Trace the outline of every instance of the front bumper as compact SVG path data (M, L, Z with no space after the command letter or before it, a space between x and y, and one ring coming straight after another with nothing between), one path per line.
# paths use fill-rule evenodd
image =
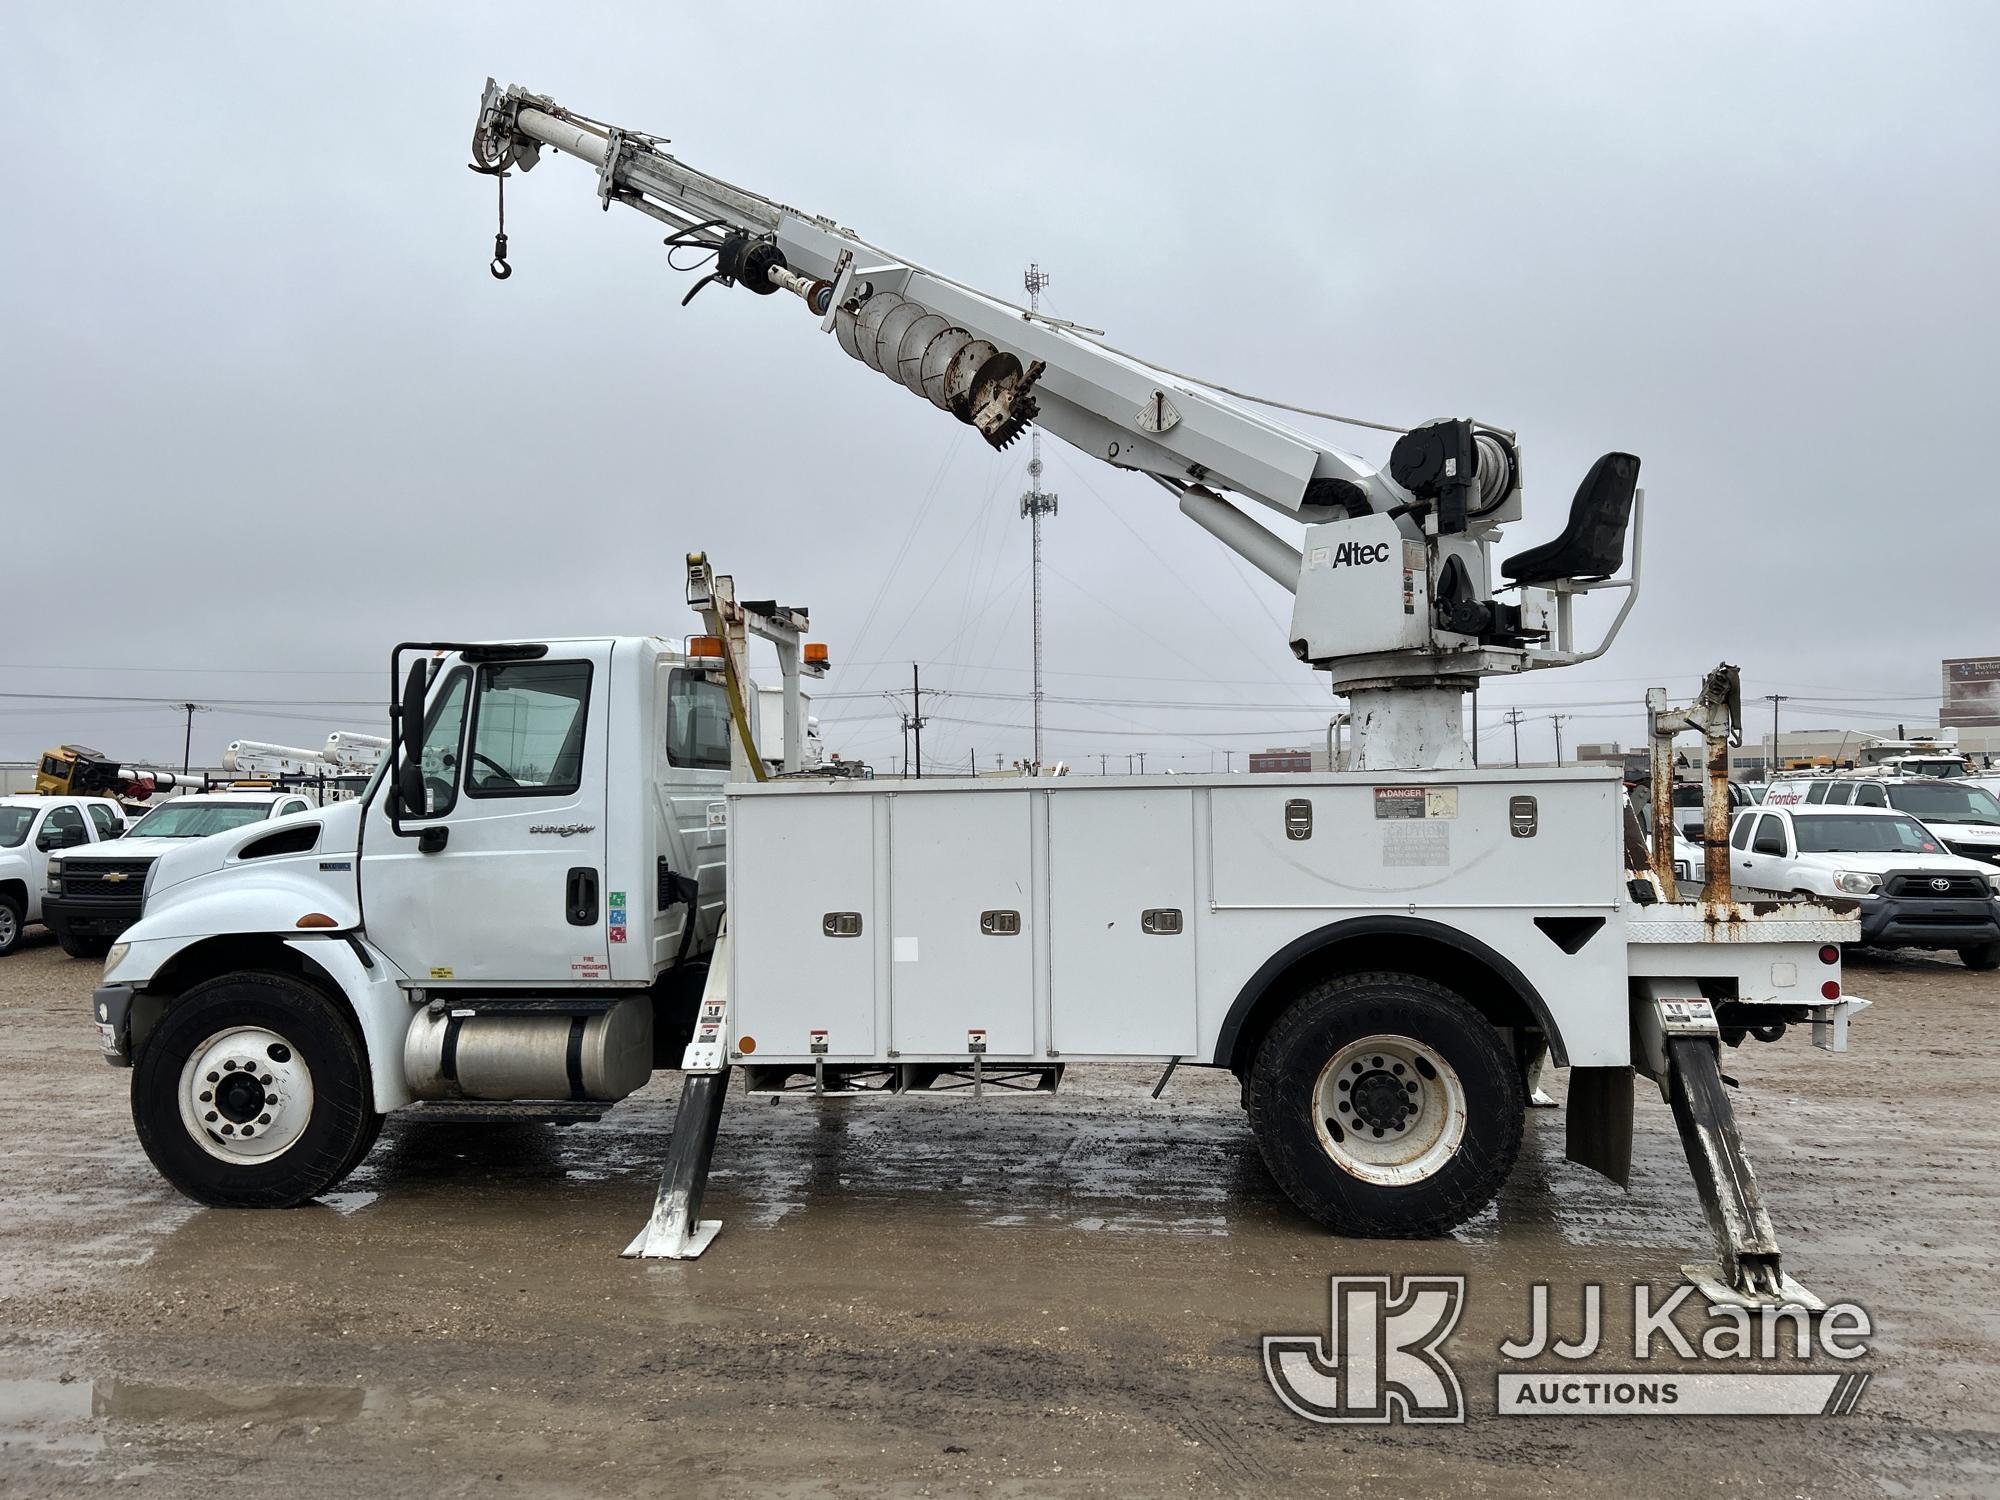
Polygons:
M143 898L112 902L83 900L51 895L43 899L43 922L60 936L67 935L84 938L116 939L139 920L143 912Z
M1870 946L1893 947L1958 948L2000 944L2000 900L1969 898L1932 899L1880 896L1861 903L1862 944Z
M135 992L131 985L108 984L96 988L93 998L93 1011L106 1061L113 1067L131 1067L130 1012Z

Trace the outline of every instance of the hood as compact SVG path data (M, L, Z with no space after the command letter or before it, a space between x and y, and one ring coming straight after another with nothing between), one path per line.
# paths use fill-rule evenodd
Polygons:
M1992 873L1992 868L1984 863L1941 851L1935 854L1889 853L1813 853L1799 855L1799 862L1827 869L1847 870L1882 875L1911 872L1975 874L1984 877Z
M124 837L117 839L76 846L56 852L66 863L94 859L121 860L137 858L158 858L174 850L203 841L198 839L140 837Z
M121 839L103 847L113 850L125 845L137 845L157 857L149 892L161 892L171 885L225 868L249 845L272 833L317 822L322 829L314 853L321 855L351 855L356 847L360 809L359 800L350 800L277 819L269 819L195 839Z
M303 913L320 912L334 917L338 931L358 926L359 914L355 849L361 810L357 800L178 843L153 865L142 919L125 934L128 942L212 936L240 932L291 932ZM316 825L320 834L309 849L243 856L245 850L267 837Z

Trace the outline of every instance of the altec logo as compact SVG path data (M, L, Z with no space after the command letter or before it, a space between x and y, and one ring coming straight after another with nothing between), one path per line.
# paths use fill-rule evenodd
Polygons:
M1368 543L1342 542L1334 550L1329 566L1335 568L1346 566L1358 566L1383 562L1389 559L1390 547L1388 543Z

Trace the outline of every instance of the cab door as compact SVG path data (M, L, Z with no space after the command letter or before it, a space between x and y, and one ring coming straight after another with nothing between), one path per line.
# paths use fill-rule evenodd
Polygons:
M388 777L369 808L360 882L364 924L371 938L412 978L434 983L572 984L609 979L608 906L605 884L608 706L611 689L610 643L564 643L530 659L448 662L428 697L423 756L426 808L402 814L402 837L391 828L386 803L395 793Z
M1789 833L1785 819L1773 812L1745 813L1737 833L1739 838L1748 830L1747 842L1739 844L1733 839L1731 852L1735 867L1733 883L1756 890L1783 891L1791 890Z

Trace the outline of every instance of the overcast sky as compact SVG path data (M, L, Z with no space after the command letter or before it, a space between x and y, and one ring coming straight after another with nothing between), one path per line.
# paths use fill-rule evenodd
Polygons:
M0 497L0 759L79 740L131 761L179 761L182 699L215 705L194 721L198 763L240 736L300 744L381 722L388 647L401 637L688 632L681 558L703 548L751 594L807 604L839 663L821 710L830 746L886 764L899 742L889 690L920 660L932 699L927 761L1026 754L1029 645L1025 443L996 456L970 431L844 357L791 302L713 288L687 309L650 220L598 209L590 172L562 158L508 184L513 279L489 279L493 183L464 169L480 86L489 72L591 115L672 137L677 155L1011 298L1030 259L1053 275L1047 304L1146 357L1277 398L1395 422L1470 414L1520 430L1530 509L1502 552L1553 536L1588 462L1613 447L1642 455L1649 510L1643 598L1620 643L1599 663L1490 687L1481 703L1489 759L1509 703L1528 708L1523 753L1546 757L1555 705L1571 704L1564 743L1635 737L1645 685L1685 692L1720 658L1742 664L1747 696L1787 692L1786 725L1934 723L1940 657L2000 653L2000 526L1993 499L2000 8L1984 5L1603 6L1148 4L881 8L640 4L12 6L0 21ZM1049 444L1046 607L1049 751L1091 768L1146 750L1150 770L1323 735L1329 693L1284 646L1289 598L1181 518L1156 486ZM1385 435L1329 427L1319 435L1382 462Z

